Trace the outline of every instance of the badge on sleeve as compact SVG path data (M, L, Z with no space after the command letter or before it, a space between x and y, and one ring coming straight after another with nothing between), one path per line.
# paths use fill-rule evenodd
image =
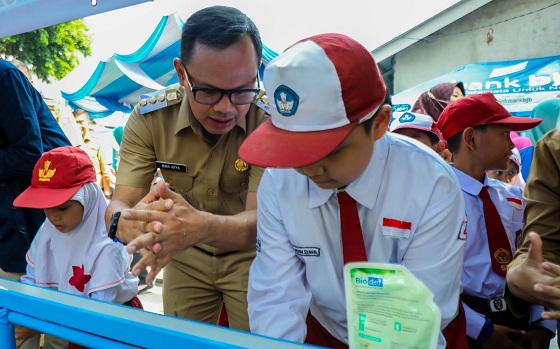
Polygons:
M467 240L467 220L463 220L461 225L460 228L457 239L460 240Z

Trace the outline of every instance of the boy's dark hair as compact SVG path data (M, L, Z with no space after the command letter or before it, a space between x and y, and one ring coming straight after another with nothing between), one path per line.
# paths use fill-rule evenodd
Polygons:
M384 105L388 105L392 107L392 103L390 95L388 89L385 96L385 98L381 105L375 114L369 119L360 124L365 129L366 133L370 133L372 128L373 122L376 118L378 114L380 108Z
M447 147L449 151L453 154L458 152L460 148L463 132L460 132L447 140ZM474 129L475 129L482 132L486 132L488 124L482 124L484 125L475 126Z
M251 19L239 10L231 7L223 6L212 6L196 12L188 18L183 27L180 49L180 57L182 62L186 64L193 54L194 46L197 42L201 44L215 48L224 49L242 39L245 35L249 35L254 45L258 60L258 65L260 65L262 54L262 43L258 29Z
M438 136L431 132L425 131L421 131L427 134L430 140L431 145L433 146L440 142L440 140Z

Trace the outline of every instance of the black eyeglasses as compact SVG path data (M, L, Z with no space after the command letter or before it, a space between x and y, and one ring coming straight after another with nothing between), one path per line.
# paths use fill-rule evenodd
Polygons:
M224 95L228 95L230 102L234 105L246 105L252 103L260 92L260 82L257 77L257 89L247 89L225 90L214 88L199 88L194 86L192 82L186 67L182 61L181 63L185 71L188 85L192 92L195 101L201 104L208 105L215 105L221 100Z

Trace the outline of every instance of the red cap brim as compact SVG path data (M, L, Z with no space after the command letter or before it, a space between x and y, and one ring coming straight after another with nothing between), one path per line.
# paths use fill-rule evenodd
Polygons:
M261 167L286 168L296 168L306 166L314 163L324 158L343 142L346 137L352 132L358 123L353 123L333 129L327 130L308 132L296 132L284 130L274 126L271 119L268 119L253 132L243 143L239 150L239 157L250 164Z
M82 184L77 186L68 188L59 188L55 189L49 188L43 188L29 187L24 191L14 200L13 205L17 207L43 209L55 207L67 202L80 188Z
M492 124L506 124L510 125L511 131L521 131L530 129L535 127L541 123L542 119L535 118L521 117L510 116L496 121L491 121L487 123Z

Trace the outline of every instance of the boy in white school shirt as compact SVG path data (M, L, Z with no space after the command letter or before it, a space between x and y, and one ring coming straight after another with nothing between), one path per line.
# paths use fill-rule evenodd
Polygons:
M523 117L512 117L490 92L465 97L453 102L445 108L437 122L454 160L452 167L460 182L465 202L468 238L466 243L462 279L463 292L461 296L466 314L469 348L515 348L548 349L550 338L554 337L555 322L539 321L543 308L536 307L532 317L518 320L511 312L504 299L506 284L505 277L507 266L513 258L513 254L522 242L523 216L523 205L521 189L488 177L485 172L506 169L514 145L510 138L510 131L520 131L536 127L543 120Z
M411 112L403 112L401 113L394 113L394 118L389 127L389 131L393 133L397 133L407 137L412 138L429 147L441 156L447 162L451 160L450 154L448 150L440 132L431 116L423 114Z
M343 277L344 260L340 224L338 194L345 192L357 202L367 261L402 264L411 270L434 294L442 315L441 330L445 329L450 348L463 348L461 341L466 345L464 319L459 311L460 275L463 253L463 236L460 231L464 218L464 207L458 182L449 167L437 154L425 151L405 139L386 134L391 116L391 106L385 103L386 90L381 74L370 52L351 38L338 34L323 34L301 40L268 64L264 74L264 82L269 98L271 118L246 139L239 152L241 158L252 164L269 168L264 174L258 191L257 256L251 268L248 291L249 317L252 332L278 338L337 348L348 348L348 339ZM440 334L438 348L445 348L444 336ZM396 222L403 229L393 229Z

